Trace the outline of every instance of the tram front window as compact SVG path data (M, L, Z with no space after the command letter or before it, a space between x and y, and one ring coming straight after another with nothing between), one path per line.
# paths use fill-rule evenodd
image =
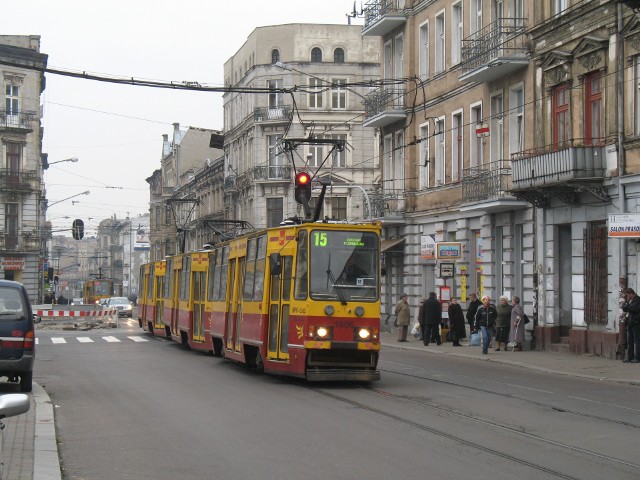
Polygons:
M313 230L310 237L310 295L312 299L319 300L362 301L376 301L378 297L378 264L379 260L378 245L378 238L376 234L367 232L349 232L325 230Z

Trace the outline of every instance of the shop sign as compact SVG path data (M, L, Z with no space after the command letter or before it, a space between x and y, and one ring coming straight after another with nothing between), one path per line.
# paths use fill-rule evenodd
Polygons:
M421 241L421 258L424 260L435 260L435 251L436 243L431 235L421 235L420 239Z
M608 229L608 237L634 238L640 238L640 214L609 214Z
M452 259L458 259L462 258L462 244L459 242L440 242L436 244L436 251L437 259L441 260Z
M4 270L25 270L25 257L0 257L0 267Z

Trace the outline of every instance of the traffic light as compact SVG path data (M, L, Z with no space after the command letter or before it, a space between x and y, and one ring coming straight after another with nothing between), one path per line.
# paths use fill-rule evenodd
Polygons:
M83 238L84 236L84 223L81 219L77 219L73 221L72 226L72 235L74 239L79 240Z
M308 203L311 198L311 176L306 172L298 172L295 178L295 198L296 202L303 205Z

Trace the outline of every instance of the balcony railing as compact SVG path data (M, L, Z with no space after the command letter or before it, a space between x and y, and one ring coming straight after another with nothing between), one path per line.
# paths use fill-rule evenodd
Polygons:
M513 154L511 159L513 190L536 188L547 186L554 186L569 181L592 179L604 179L606 165L604 141L590 141L593 145L584 145L584 141L580 139L573 139L560 145L550 145Z
M37 120L38 116L36 112L22 111L15 113L4 110L0 110L0 129L12 129L32 131L34 122Z
M405 0L371 0L366 3L364 10L365 20L363 31L363 35L368 35L383 36L400 25L406 23L406 15L404 11L405 5Z
M24 232L18 232L18 234L5 233L0 235L0 250L9 251L39 251L41 248L41 237L36 234Z
M368 194L371 205L371 217L387 220L396 220L404 218L406 192L403 190L386 190L382 192L374 192Z
M254 122L278 121L289 120L292 115L292 107L288 105L279 105L281 106L261 107L256 107L254 110Z
M498 200L504 198L512 198L508 192L511 188L511 170L509 160L502 160L474 167L467 168L463 170L462 186L462 199L463 203L469 203L480 202L490 200Z
M462 80L479 81L491 81L528 65L525 20L521 18L500 18L485 27L462 41L462 59L461 66L463 71Z
M40 187L40 179L35 170L20 170L16 171L8 170L0 170L0 188L4 191L39 191Z
M383 87L366 95L364 100L365 114L364 126L377 127L381 127L406 118L405 101L405 93L404 89L390 88Z
M254 167L253 172L253 181L272 180L291 180L291 167L282 165L270 165L268 166L258 166Z

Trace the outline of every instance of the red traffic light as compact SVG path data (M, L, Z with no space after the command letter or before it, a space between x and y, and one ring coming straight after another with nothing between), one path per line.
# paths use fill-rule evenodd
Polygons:
M311 179L310 175L306 172L299 172L296 176L295 182L297 187L298 186L302 186L310 184L311 180Z

